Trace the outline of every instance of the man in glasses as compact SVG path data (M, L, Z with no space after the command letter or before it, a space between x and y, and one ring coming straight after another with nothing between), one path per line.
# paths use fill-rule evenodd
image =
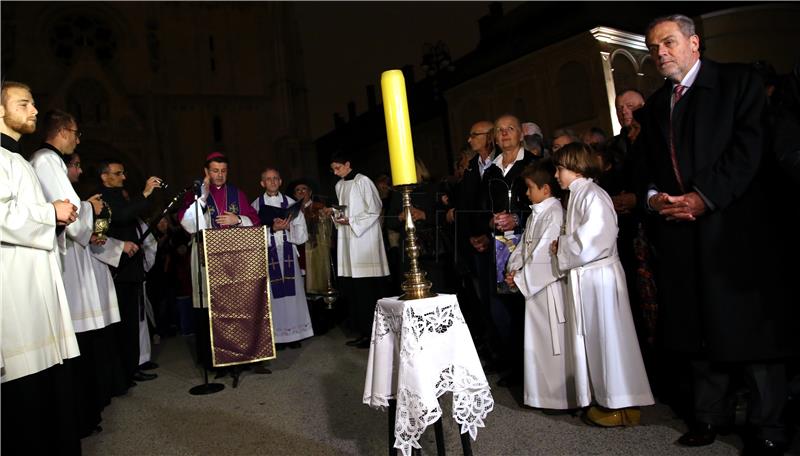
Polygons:
M58 110L51 110L43 115L44 136L45 140L40 149L33 154L30 161L42 185L45 196L48 200L67 199L77 205L76 212L79 218L81 212L80 199L72 187L66 175L66 163L80 142L77 124L73 116L66 112ZM66 239L64 231L60 231L58 238L59 249L63 256L66 252ZM79 224L72 223L66 229L66 235L74 237L80 232Z
M66 228L58 237L61 250L62 275L75 333L82 353L94 353L101 336L105 336L104 328L119 320L115 296L110 312L115 318L104 319L104 309L109 302L108 293L100 293L90 244L95 238L93 231L95 215L99 215L103 207L99 194L93 196L86 201L80 201L71 184L78 181L80 161L75 152L76 147L80 142L77 124L72 114L58 110L52 110L44 114L42 123L46 141L31 159L31 164L35 171L47 200L67 199L76 203L78 215L77 220ZM103 377L98 377L95 356L82 356L76 359L74 367L78 374L78 401L81 408L79 427L82 436L87 436L97 429L100 422L101 405L111 398L100 396L102 389L92 386L101 384ZM113 388L120 393L127 389L127 382ZM119 243L119 253L123 253L120 241L114 241ZM107 270L102 278L106 281L108 274Z
M483 353L489 330L486 322L490 322L489 299L491 293L492 259L489 249L490 245L490 238L486 232L485 217L480 216L484 172L492 165L495 156L494 125L490 120L481 120L471 125L467 138L467 144L476 154L468 162L458 189L453 213L448 213L448 220L455 221L457 259L459 268L467 277L467 298L462 300L462 306L470 328Z
M146 182L143 191L137 194L130 194L124 187L126 176L124 164L118 159L108 159L100 163L99 167L102 199L110 209L111 217L108 236L125 242L125 250L120 253L118 266L112 269L117 295L121 320L118 329L118 334L123 366L131 387L138 381L146 381L154 379L157 375L144 372L139 369L140 348L139 343L139 320L144 315L141 311L143 304L143 283L145 279L144 254L137 245L140 236L139 217L150 208L149 198L155 188L161 187L161 179L152 175Z

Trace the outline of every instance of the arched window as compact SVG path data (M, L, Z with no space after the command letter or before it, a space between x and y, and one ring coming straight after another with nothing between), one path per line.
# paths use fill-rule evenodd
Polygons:
M634 62L629 54L622 52L615 52L611 62L615 89L618 94L621 90L630 89L639 89L638 82L637 70Z

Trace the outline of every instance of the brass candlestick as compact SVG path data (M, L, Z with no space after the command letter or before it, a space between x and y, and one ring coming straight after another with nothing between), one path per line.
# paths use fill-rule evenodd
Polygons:
M431 282L426 279L426 272L422 271L419 266L420 247L417 245L416 230L412 217L411 208L411 194L415 185L401 185L403 208L405 219L406 242L405 251L410 261L410 271L404 274L406 278L401 287L404 293L400 298L402 300L411 300L433 297L437 294L430 291L432 286Z

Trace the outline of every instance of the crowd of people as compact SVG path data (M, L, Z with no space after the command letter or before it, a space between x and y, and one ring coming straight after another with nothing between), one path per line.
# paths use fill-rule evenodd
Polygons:
M487 373L501 373L498 387L522 386L524 404L549 414L580 413L587 424L605 427L638 425L641 407L654 404L656 398L672 406L689 424L677 443L691 447L711 444L719 433L733 429L737 400L747 397L746 453L782 454L793 434L786 426L796 420L787 406L798 392L793 331L798 322L787 286L797 246L776 214L790 206L788 197L800 178L800 66L782 80L748 64L720 64L701 56L701 42L691 19L680 15L658 18L647 28L646 43L666 84L647 99L635 89L621 89L615 100L621 132L612 138L595 126L581 134L561 128L546 136L538 125L507 113L492 120L475 119L452 175L436 183L420 159L410 213L416 227L421 263L437 292L456 294ZM143 220L152 210L151 196L164 182L152 175L139 193L125 188L125 164L112 158L99 165L99 192L81 201L73 187L83 172L76 149L82 137L75 116L56 109L41 116L45 142L26 162L19 151L19 138L37 129L37 111L28 85L4 80L2 90L2 153L0 167L0 241L2 245L2 449L10 453L80 453L80 438L99 432L102 408L140 382L156 379L149 343L178 332L197 336L199 362L210 367L209 312L199 296L207 294L194 236L199 230L267 226L267 253L274 339L278 350L301 348L301 342L330 327L318 314L339 293L334 323L342 323L352 348L369 348L376 300L400 294L407 267L402 201L386 175L367 178L344 149L330 158L330 170L339 178L331 198L319 198L315 181L298 175L286 186L279 170L269 166L259 176L264 193L252 200L228 180L228 157L217 151L206 156L203 182L150 228ZM257 364L255 372L270 373L266 363Z

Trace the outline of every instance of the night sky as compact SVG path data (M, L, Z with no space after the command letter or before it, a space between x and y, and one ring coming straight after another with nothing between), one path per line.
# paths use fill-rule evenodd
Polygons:
M389 69L398 69L407 64L414 64L416 80L422 77L421 63L424 43L442 40L448 45L452 58L456 59L473 50L479 42L478 19L489 13L488 2L324 2L300 2L295 5L303 47L312 137L315 139L333 129L333 115L336 111L346 118L348 101L355 101L358 114L366 110L366 85L375 84L377 98L380 102L380 73ZM503 9L506 14L522 2L504 2Z

